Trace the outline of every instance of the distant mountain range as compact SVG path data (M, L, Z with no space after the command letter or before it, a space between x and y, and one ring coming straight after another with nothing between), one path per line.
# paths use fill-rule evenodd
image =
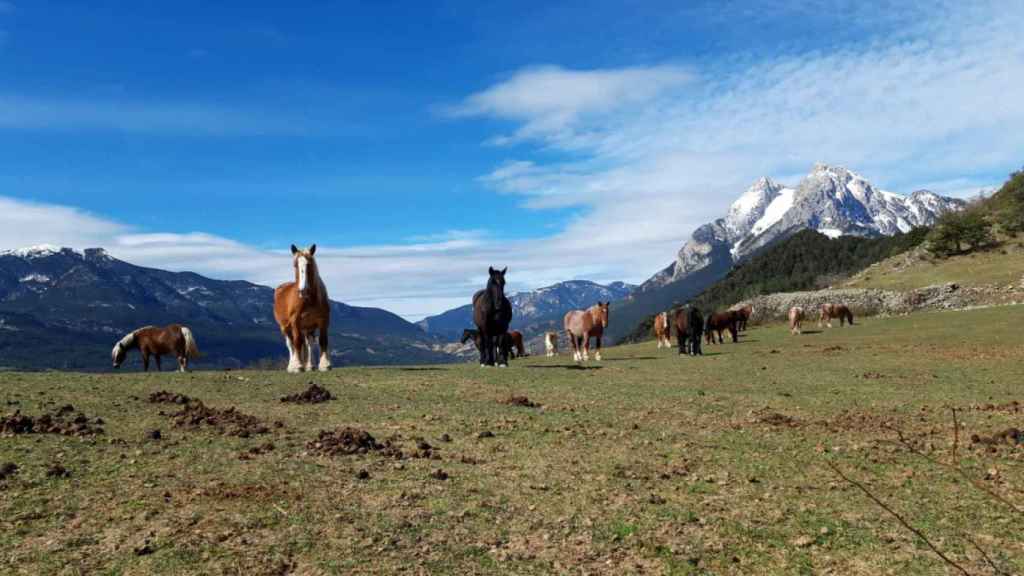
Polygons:
M527 338L533 338L545 331L554 328L561 330L561 320L568 310L588 308L600 301L622 300L637 287L620 281L605 285L583 280L573 280L534 290L517 293L509 297L513 307L512 329L523 331ZM473 328L472 305L468 304L422 320L417 324L429 333L450 341L458 339L465 328Z
M146 324L184 323L192 327L204 356L197 366L238 367L258 361L283 362L288 355L273 315L273 289L243 281L219 281L189 272L178 273L136 266L114 258L101 249L72 250L48 245L0 252L0 368L107 369L111 346L121 335ZM424 363L450 361L454 358L434 349L435 340L417 326L390 312L332 302L331 345L335 365L360 364ZM282 281L288 280L288 261L282 262Z
M787 238L799 231L811 229L833 238L845 235L872 237L907 232L916 227L932 225L945 211L962 209L965 202L921 190L905 196L878 189L860 175L841 167L818 164L795 187L785 186L766 177L757 181L732 204L726 216L697 228L677 254L675 261L646 281L623 302L612 304L619 322L613 322L608 332L616 339L626 334L645 317L691 298L724 276L737 264L780 239Z

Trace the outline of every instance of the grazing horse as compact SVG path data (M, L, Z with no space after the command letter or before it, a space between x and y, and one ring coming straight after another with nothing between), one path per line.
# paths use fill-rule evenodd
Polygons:
M832 319L836 318L840 318L840 325L843 326L848 323L852 326L854 322L852 313L848 307L844 304L825 303L821 308L818 322L818 326L821 327L823 321L827 322L827 327L832 328Z
M547 357L555 357L558 353L558 333L549 331L545 333L545 339L544 339L546 354Z
M601 360L600 350L603 331L608 325L609 310L610 302L598 303L586 310L577 310L569 311L564 317L564 327L573 349L574 362L589 361L589 342L591 337L596 338L597 349L595 355L597 361Z
M328 343L328 332L330 320L330 305L326 288L320 276L314 256L316 249L315 243L306 250L300 250L295 245L291 246L295 280L280 285L274 292L274 316L285 339L289 354L288 372L312 371L312 343L315 331L319 333L320 358L318 367L320 371L328 371L331 367Z
M748 321L753 314L754 310L752 305L748 305L735 309L736 314L737 331L746 331Z
M669 312L663 312L655 316L654 323L654 331L657 342L657 346L660 350L662 347L671 348L671 327L669 321Z
M512 318L512 308L511 304L504 294L506 266L501 272L489 267L489 278L486 288L475 293L473 297L473 308L474 322L479 331L482 345L480 351L480 363L482 367L497 365L502 368L507 366L508 347L503 342L508 331L508 326Z
M461 344L464 344L471 339L473 339L476 349L480 352L482 344L480 338L479 331L471 329L464 329L461 340Z
M734 310L709 314L705 322L705 333L707 343L711 344L715 343L714 334L717 333L719 345L724 342L722 335L723 330L728 330L734 343L738 342L737 327L737 314Z
M801 325L804 319L804 308L797 306L793 306L789 311L788 317L791 334L801 334L802 332Z
M174 354L178 360L179 370L183 372L187 371L189 359L197 358L200 353L191 331L188 327L176 324L172 324L163 328L148 326L133 331L116 343L112 351L113 368L119 368L124 361L129 350L138 349L142 356L144 370L148 372L150 356L155 356L157 370L161 371L161 355Z
M699 309L693 306L676 310L674 318L679 354L703 355L701 344L704 327L704 319Z
M513 330L508 333L509 338L510 358L525 357L527 356L524 345L523 336L521 332L516 330Z

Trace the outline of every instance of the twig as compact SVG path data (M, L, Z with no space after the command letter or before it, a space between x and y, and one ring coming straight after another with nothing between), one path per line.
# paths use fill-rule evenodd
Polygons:
M959 440L959 427L957 419L956 408L952 406L950 408L952 413L954 437L954 441L952 447L952 460L954 463L958 461L957 452Z
M908 450L932 463L946 468L955 472L976 488L981 491L1020 514L1024 514L1023 510L998 493L983 484L976 479L972 477L959 466L940 461L922 452L915 447L906 439L901 430L892 426L886 425L885 428L891 430L897 434L899 440Z
M962 537L974 547L982 556L992 569L994 573L998 576L1006 575L1007 573L998 567L986 552L967 534L963 534Z
M935 545L919 530L910 525L903 517L888 506L863 485L847 476L832 462L827 462L827 465L842 479L860 490L880 507L891 515L905 528L916 535L920 539L937 555L950 566L956 569L962 574L966 576L970 576L970 573L947 556Z

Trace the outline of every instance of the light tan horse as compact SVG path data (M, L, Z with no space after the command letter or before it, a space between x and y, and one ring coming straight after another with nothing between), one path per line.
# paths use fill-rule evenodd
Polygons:
M597 348L595 355L597 361L601 360L600 347L604 329L608 324L609 307L610 302L598 303L586 310L574 310L567 313L564 318L564 328L571 343L575 362L589 361L589 341L591 337L596 338Z
M558 355L558 334L555 332L545 332L545 340L544 340L547 357L552 357Z
M802 330L801 325L805 317L803 308L798 306L793 306L789 311L788 317L791 334L801 334Z
M657 341L657 348L672 348L671 339L671 329L669 321L669 316L668 312L662 312L655 317L654 324L654 330Z
M314 256L316 249L315 243L306 250L301 250L292 244L291 248L295 280L281 285L274 292L274 315L284 336L289 352L289 361L287 372L312 371L312 344L314 333L318 331L320 352L319 371L328 371L331 365L328 343L328 333L330 318L330 305L326 288L320 276Z
M832 328L832 319L836 318L840 318L840 325L843 326L847 323L852 326L854 322L852 313L845 304L825 303L821 308L818 322L818 326L821 327L823 322L827 322L827 327Z
M191 331L188 327L177 324L173 324L162 328L151 326L142 327L128 334L115 344L112 351L113 368L119 368L124 361L129 350L138 349L142 357L144 370L148 372L150 357L155 357L157 371L161 371L161 356L172 354L176 357L181 372L187 372L189 360L199 357L200 353Z

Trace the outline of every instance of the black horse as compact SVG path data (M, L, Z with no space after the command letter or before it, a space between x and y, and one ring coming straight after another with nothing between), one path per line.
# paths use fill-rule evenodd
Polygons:
M507 334L512 315L512 307L504 292L506 268L500 271L489 267L489 280L486 288L476 293L473 298L473 315L480 337L480 366L507 366L508 358Z
M699 309L693 306L689 306L676 311L674 320L678 345L679 354L703 355L701 345L704 328L704 319Z

